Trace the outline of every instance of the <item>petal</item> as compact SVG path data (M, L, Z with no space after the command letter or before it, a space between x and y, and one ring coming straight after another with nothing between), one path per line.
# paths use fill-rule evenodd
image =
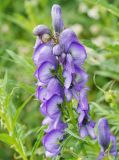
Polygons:
M47 94L46 98L49 99L50 98L55 94L61 96L62 98L64 94L63 93L63 89L60 84L58 80L56 78L52 78L49 82L47 88Z
M69 54L67 54L66 57L66 63L64 69L65 67L65 71L66 70L70 73L75 73L75 69L73 59L71 55Z
M73 42L70 47L70 52L73 58L74 62L77 66L81 66L84 62L87 56L85 48L79 43L77 42Z
M63 102L62 98L56 95L52 96L46 103L46 111L48 115L48 116L53 117L54 115L55 114L59 112L60 111L58 105L59 105Z
M61 64L65 64L66 56L67 55L63 52L59 58L59 61Z
M76 35L72 30L68 28L68 29L63 30L63 32L61 33L59 38L60 44L64 49L64 52L67 53L72 42L77 42L78 41L78 37L77 39Z
M42 120L42 125L47 125L49 124L54 120L49 117L47 115L43 121Z
M77 91L74 86L71 90L72 90L72 93L74 97L78 102L79 100L79 92L77 92Z
M60 56L61 55L63 51L62 47L58 44L54 46L53 49L53 54L56 56Z
M87 95L86 93L88 89L87 88L83 88L80 92L79 100L79 104L78 104L82 110L87 111L89 110L88 104Z
M48 83L52 77L53 76L51 72L53 70L55 70L55 68L52 64L48 62L44 62L36 71L35 73L35 77L39 80L44 83Z
M40 106L40 112L44 115L46 116L47 115L46 108L46 103L42 103Z
M90 123L86 125L88 133L91 137L92 139L96 139L96 135L95 134L94 129L90 124Z
M94 128L96 123L93 121L92 121L90 117L88 117L90 120L90 125L93 129Z
M87 128L84 126L82 126L82 128L81 126L79 130L81 138L83 138L87 136L88 134Z
M36 26L33 30L34 35L39 36L43 35L44 33L49 34L50 34L50 31L48 27L44 25L40 25Z
M52 130L52 131L48 133L44 136L43 141L42 141L44 146L47 151L52 153L56 153L60 150L60 146L58 145L59 139L60 141L63 137L63 133L59 130Z
M110 132L108 124L108 121L104 118L103 118L99 120L98 125L98 139L99 143L104 149L104 151L107 149L110 143Z
M62 17L61 7L59 6L60 5L54 4L52 8L51 14L52 18L52 24L54 29L56 33L60 33L62 31L64 27Z
M104 152L100 152L99 156L98 156L97 160L103 160L104 154Z
M61 117L61 113L59 111L58 114L57 112L51 120L47 129L46 131L45 129L45 132L49 132L55 129L56 130L57 129L61 131L62 131L67 127L67 123L66 125L63 121L62 123Z
M64 79L65 77L64 85L67 90L70 86L72 81L72 77L71 73L67 72L69 71L64 71L63 74Z
M86 115L84 111L80 111L80 114L78 118L78 122L79 126L82 126L83 124L84 119Z
M54 65L56 66L57 62L55 57L52 53L52 47L45 44L42 44L40 45L36 48L34 52L33 59L34 63L39 66L43 63L45 62L49 62Z
M36 97L43 102L45 99L47 92L47 88L43 87L38 87L36 91Z
M34 48L35 50L40 44L41 46L42 42L40 38L38 37L37 36Z
M45 84L39 81L37 81L36 85L40 87L44 87L45 85Z
M68 102L72 99L72 93L70 89L66 89L65 87L65 90L64 90L66 98Z
M86 72L82 69L76 66L75 67L76 76L74 84L76 90L80 91L85 85L88 79L88 76Z
M63 131L67 126L68 125L64 123L61 119L61 113L59 113L55 115L54 118L55 120L53 124L54 129L59 129L57 130Z
M51 130L55 129L53 124L54 122L54 120L47 116L46 116L44 120L42 121L42 125L48 125L48 128L44 130L46 134L47 133L51 131Z
M53 153L46 151L45 153L46 157L54 157L58 155L60 151Z
M117 156L117 152L116 141L116 137L111 135L110 137L111 145L112 145L110 150L110 154L114 156L115 158Z

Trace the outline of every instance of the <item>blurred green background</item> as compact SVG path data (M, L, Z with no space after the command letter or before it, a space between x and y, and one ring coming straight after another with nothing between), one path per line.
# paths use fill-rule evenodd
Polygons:
M19 141L28 158L33 154L33 160L45 160L43 148L41 142L41 138L43 133L39 131L43 117L39 112L39 104L33 95L36 87L35 85L36 81L33 75L35 70L35 67L32 61L33 49L35 42L35 38L33 35L32 31L35 26L39 24L47 24L51 29L51 20L50 11L53 4L56 3L60 4L62 8L64 22L66 27L71 27L77 34L81 43L85 45L87 51L88 57L85 63L85 69L89 75L89 80L88 85L90 88L88 95L91 111L90 111L92 118L96 121L102 117L106 117L109 121L110 127L113 134L117 136L117 147L119 152L119 20L119 0L45 0L0 0L0 115L1 119L0 136L0 160L7 160L22 159L13 149L18 147L14 146L15 142L11 140L10 134L14 133L14 137ZM90 138L85 139L89 144L77 138L78 132L71 127L68 133L70 141L65 142L62 151L62 160L95 160L99 152L99 146L96 141L92 142ZM12 125L16 113L19 115L16 121L15 128Z

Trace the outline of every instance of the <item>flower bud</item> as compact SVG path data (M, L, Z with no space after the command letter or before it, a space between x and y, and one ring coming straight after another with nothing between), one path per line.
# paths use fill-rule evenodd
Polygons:
M63 29L64 27L62 17L61 7L59 5L55 4L56 5L53 5L51 13L52 19L52 24L54 29L56 33L60 33Z
M99 120L98 125L98 139L99 143L103 149L105 151L108 147L110 143L110 132L107 119L103 118Z

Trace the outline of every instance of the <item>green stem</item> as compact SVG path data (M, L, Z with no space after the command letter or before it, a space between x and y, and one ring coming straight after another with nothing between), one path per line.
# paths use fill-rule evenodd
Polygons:
M70 119L72 123L72 124L76 124L75 117L73 111L72 102L67 103L68 107L67 108L69 113Z

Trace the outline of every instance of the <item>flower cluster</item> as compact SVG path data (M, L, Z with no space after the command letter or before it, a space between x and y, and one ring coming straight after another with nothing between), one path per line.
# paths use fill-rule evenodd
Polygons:
M64 91L66 98L68 102L74 98L78 101L78 106L77 110L79 114L80 114L78 119L79 129L80 134L82 138L88 135L89 135L93 138L97 138L96 137L94 133L94 128L95 124L91 119L89 115L89 108L86 93L88 89L85 85L88 79L88 76L86 72L84 71L83 66L85 60L87 56L84 46L78 41L78 39L75 34L71 29L67 29L63 30L59 37L59 43L55 49L54 51L56 51L54 53L56 56L59 50L60 52L58 55L59 60L60 62L63 66L64 87Z
M58 63L58 61L55 55L53 55L53 48L56 42L55 38L51 38L51 32L48 27L43 25L39 25L34 29L34 33L37 37L36 43L34 49L33 61L37 67L35 74L35 76L38 80L37 85L36 97L41 101L40 109L41 113L45 116L45 118L42 123L42 125L48 125L48 127L45 131L45 135L42 141L46 151L46 156L50 157L55 156L60 153L60 147L58 143L63 139L64 133L64 129L66 128L66 124L62 121L60 108L63 102L64 97L64 93L63 88L60 82L57 77Z
M117 155L116 143L116 139L115 136L111 135L107 120L104 118L103 118L99 120L98 125L98 140L101 147L101 150L99 156L97 160L102 160L103 158L106 154L106 152L109 152L112 156L116 157ZM110 145L111 143L111 147Z
M36 96L41 102L40 109L41 113L45 116L45 118L42 123L42 125L46 125L48 126L45 131L45 135L42 141L45 148L47 157L52 157L58 155L60 152L60 143L64 137L65 129L68 125L63 122L62 113L62 106L63 108L66 101L67 105L74 97L78 105L77 109L78 117L78 124L80 136L83 138L88 135L95 139L96 137L94 132L95 122L92 121L89 112L89 107L88 103L87 96L88 87L86 87L86 82L88 81L88 77L87 73L83 70L83 65L87 56L86 51L83 45L79 41L76 35L70 28L64 29L64 25L63 23L61 9L59 5L53 5L51 13L52 19L52 23L54 31L52 32L47 26L43 25L39 25L35 27L33 33L37 36L36 43L34 49L33 61L37 67L35 74L35 76L38 80L37 85ZM100 154L104 153L105 149Z

